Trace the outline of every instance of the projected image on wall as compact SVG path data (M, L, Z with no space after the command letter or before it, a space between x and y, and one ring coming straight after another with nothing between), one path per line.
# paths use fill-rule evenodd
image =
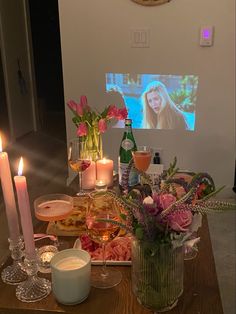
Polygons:
M193 75L165 75L143 74L135 74L107 73L106 76L106 92L117 91L124 99L123 105L125 105L128 111L128 116L132 121L133 128L150 129L182 129L192 131L195 129L195 122L196 104L198 81L198 77ZM121 127L121 125L116 125L113 127Z

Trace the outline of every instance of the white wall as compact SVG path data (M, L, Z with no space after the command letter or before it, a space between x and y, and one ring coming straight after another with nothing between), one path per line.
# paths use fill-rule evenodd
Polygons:
M199 75L199 84L197 106L196 132L190 132L155 130L133 130L138 144L146 143L155 147L162 147L164 163L168 164L176 154L179 167L196 171L207 171L212 175L217 185L225 184L230 192L233 185L235 158L235 111L234 92L235 84L234 77L235 63L234 59L235 33L234 29L235 13L234 0L217 1L213 0L173 0L169 3L153 7L147 7L141 6L129 0L101 0L97 1L59 0L59 6L61 37L64 83L65 101L69 99L79 100L79 96L83 94L87 95L90 105L100 109L104 107L103 96L105 89L105 72L128 73L189 74ZM123 130L111 129L104 136L105 154L116 160ZM130 28L150 28L150 48L130 48ZM214 46L209 48L199 46L199 27L206 24L215 26L215 35ZM66 109L67 138L75 137L75 128L71 121L71 113Z

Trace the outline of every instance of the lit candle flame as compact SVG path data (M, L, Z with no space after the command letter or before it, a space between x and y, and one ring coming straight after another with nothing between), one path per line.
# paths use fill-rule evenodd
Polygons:
M106 185L105 181L101 180L96 180L96 185L101 186L102 185Z
M2 139L0 134L0 152L2 152Z
M23 158L21 157L19 162L18 171L18 176L21 176L23 172Z

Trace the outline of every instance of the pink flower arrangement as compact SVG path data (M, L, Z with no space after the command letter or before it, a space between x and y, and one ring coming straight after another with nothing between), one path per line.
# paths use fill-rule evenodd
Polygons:
M153 193L152 195L145 198L139 208L133 211L134 215L134 220L137 220L138 224L138 228L142 228L142 234L146 234L148 237L155 238L158 230L166 234L174 232L187 232L191 225L193 216L191 210L183 207L178 207L177 199L172 193L168 192L161 191L160 193ZM173 207L176 210L172 210Z
M181 245L200 226L199 217L209 209L215 209L223 207L230 207L230 205L223 202L219 202L208 200L222 189L216 190L213 180L207 173L192 174L192 180L186 181L178 176L175 179L175 175L178 171L176 164L176 157L173 163L171 163L169 168L162 173L159 178L158 183L155 187L155 191L146 183L149 182L148 175L144 173L140 173L142 180L146 182L145 186L141 184L133 189L127 188L127 182L123 182L124 195L120 201L123 205L124 209L124 225L128 231L132 233L138 240L142 240L154 243L173 243L174 240Z
M67 105L74 114L73 121L77 127L77 131L76 133L78 137L84 137L88 136L92 132L94 135L94 129L97 134L104 133L107 129L108 123L112 120L124 120L127 116L128 113L126 108L119 108L113 104L109 105L100 113L95 110L92 110L88 104L87 97L83 95L80 98L80 102L78 103L73 100L67 101Z
M97 110L92 110L87 101L87 97L83 95L80 98L80 102L78 103L73 100L68 101L67 104L68 108L72 111L74 115L72 119L77 129L76 134L81 140L85 142L84 149L88 157L95 161L96 160L103 157L102 140L100 135L106 132L109 123L113 120L122 120L126 118L128 113L126 108L119 108L112 104L105 107L105 109L101 112L95 111Z

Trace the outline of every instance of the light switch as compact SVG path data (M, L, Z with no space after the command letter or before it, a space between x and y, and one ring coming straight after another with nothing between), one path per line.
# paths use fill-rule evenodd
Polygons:
M150 47L150 29L131 29L130 31L130 35L131 47L136 48L146 48Z
M200 29L200 46L212 46L213 44L214 27L212 26L202 26Z

